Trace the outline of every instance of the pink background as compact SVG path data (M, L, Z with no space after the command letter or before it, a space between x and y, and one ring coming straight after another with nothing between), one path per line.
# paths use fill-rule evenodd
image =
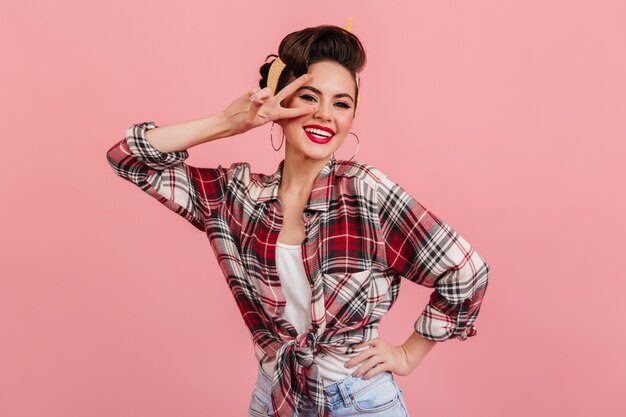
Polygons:
M2 10L0 67L2 135L0 330L0 415L14 417L245 416L257 369L250 337L204 235L142 191L114 175L104 155L132 123L152 120L162 125L215 114L258 82L258 68L288 32L320 24L346 25L349 16L368 53L368 64L362 75L361 106L353 127L362 142L357 158L380 168L468 239L492 267L490 286L476 324L479 335L463 343L455 340L438 344L409 377L397 377L412 416L625 416L623 397L626 343L624 317L626 212L623 165L626 148L626 3L622 1L550 1L366 2L361 1L275 2L176 2L172 3L104 1L13 2ZM190 149L189 164L209 166L247 160L257 172L273 172L282 155L271 150L268 124L245 134ZM404 280L399 300L380 326L382 337L396 345L406 340L431 291ZM338 158L349 158L355 146L348 138Z

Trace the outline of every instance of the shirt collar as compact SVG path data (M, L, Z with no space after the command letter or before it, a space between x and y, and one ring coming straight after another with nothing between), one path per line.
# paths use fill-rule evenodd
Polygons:
M310 197L306 204L305 209L320 211L327 211L331 194L337 167L338 163L336 159L332 158L328 161L319 172L314 182ZM266 202L277 199L284 163L284 158L278 165L276 172L268 176L262 177L258 185L256 201L258 203Z

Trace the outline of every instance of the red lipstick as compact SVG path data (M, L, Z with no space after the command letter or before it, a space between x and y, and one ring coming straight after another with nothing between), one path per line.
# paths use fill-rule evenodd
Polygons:
M305 131L310 140L314 142L319 144L323 144L327 143L335 136L335 132L331 129L327 127L314 124L303 126L303 129L309 128L316 129L320 131L324 132L328 135L329 134L331 135L325 138L323 133L316 132L315 134L311 132Z

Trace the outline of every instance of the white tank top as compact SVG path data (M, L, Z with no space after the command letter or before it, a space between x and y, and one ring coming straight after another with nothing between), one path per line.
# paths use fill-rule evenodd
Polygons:
M277 242L276 253L277 270L286 301L286 305L281 317L293 325L299 334L305 333L309 328L311 321L311 313L310 315L312 291L304 269L300 245L293 245ZM357 370L360 364L351 368L344 368L344 363L360 352L349 355L341 354L329 349L325 349L315 356L315 362L324 381L325 386L331 385L337 381L345 378ZM261 364L268 375L273 375L276 359Z

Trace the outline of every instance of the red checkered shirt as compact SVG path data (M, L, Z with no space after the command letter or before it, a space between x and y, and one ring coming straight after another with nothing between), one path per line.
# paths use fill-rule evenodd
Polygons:
M291 324L281 317L286 304L276 266L276 244L283 218L278 192L284 159L272 175L251 172L249 162L235 162L228 167L204 168L187 165L188 151L160 152L145 139L144 131L157 127L154 122L144 122L128 127L125 138L107 150L107 160L117 175L131 182L205 233L252 337L256 358L260 362L276 359L271 401L276 417L296 416L303 400L309 397L322 417L331 417L332 413L314 357L319 352L329 348L347 354L361 351L350 346L371 339L381 319L397 299L402 277L433 290L428 303L414 325L415 332L428 339L440 342L452 338L463 340L476 334L474 326L487 285L490 268L469 243L447 224L379 170L362 162L330 159L318 174L302 215L306 236L302 244L303 264L312 289L311 326L307 333L299 334Z

